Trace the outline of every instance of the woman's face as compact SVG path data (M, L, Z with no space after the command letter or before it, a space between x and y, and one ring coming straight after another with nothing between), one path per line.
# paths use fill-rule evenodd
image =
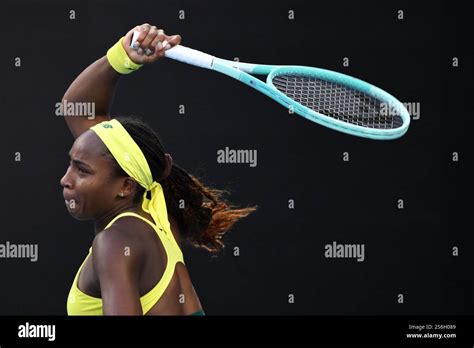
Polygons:
M59 182L63 188L63 194L68 211L75 218L79 220L87 220L99 218L111 210L118 202L124 178L120 178L113 175L113 163L110 157L105 156L106 147L97 135L93 131L89 130L79 136L74 143L69 153L71 161L69 166L65 174Z

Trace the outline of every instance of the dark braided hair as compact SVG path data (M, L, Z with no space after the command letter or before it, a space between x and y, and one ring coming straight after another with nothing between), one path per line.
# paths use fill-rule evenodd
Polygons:
M173 163L169 176L162 180L158 179L163 188L168 213L176 220L182 237L195 246L205 249L211 252L219 252L224 246L222 236L240 219L248 215L257 207L237 208L226 201L222 198L226 191L206 187L194 176L187 173L184 169ZM139 118L125 117L121 116L116 118L123 126L141 149L149 165L153 177L156 181L166 169L166 157L164 149L155 131ZM139 204L146 190L137 184L138 189L132 202ZM114 159L115 169L115 176L128 176Z

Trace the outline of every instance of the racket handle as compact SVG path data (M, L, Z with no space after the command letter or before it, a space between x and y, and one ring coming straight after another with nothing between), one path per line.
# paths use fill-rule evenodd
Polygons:
M164 52L165 57L182 62L188 64L203 68L212 69L213 64L214 56L207 54L203 52L180 45L177 45ZM140 33L138 31L134 31L130 47L135 50L134 45Z
M182 62L188 64L203 68L212 69L214 58L214 56L207 54L203 52L180 45L176 45L165 52L165 57Z

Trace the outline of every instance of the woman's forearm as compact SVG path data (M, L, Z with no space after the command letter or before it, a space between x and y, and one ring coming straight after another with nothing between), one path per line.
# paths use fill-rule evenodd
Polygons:
M105 120L110 120L109 111L113 98L115 87L121 74L128 74L134 71L130 71L130 62L122 67L124 53L137 66L154 63L164 55L165 51L181 43L181 35L169 36L155 26L146 23L130 30L121 41L112 47L110 52L111 64L106 56L102 57L84 70L72 83L64 95L62 104L64 117L69 128L75 138L91 127ZM84 115L76 110L81 110L85 107L91 106L92 103L94 115ZM132 37L135 31L139 32L136 42L138 49L130 47Z
M70 105L81 105L81 103L92 103L88 105L93 105L94 115L71 115L71 112L65 113L65 119L68 126L75 138L92 126L104 120L110 119L109 112L113 98L115 87L118 81L120 74L113 69L107 60L106 55L86 68L72 83L64 95L63 100L63 108L67 108ZM82 110L84 108L72 107L67 110Z

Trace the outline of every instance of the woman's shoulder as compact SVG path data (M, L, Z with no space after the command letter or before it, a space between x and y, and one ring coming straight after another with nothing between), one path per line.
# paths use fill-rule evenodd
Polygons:
M147 234L148 236L146 223L136 218L126 216L116 221L110 226L99 233L95 237L92 244L92 257L94 264L98 261L106 264L115 262L120 259L125 258L127 264L131 266L141 264L146 252Z
M134 278L134 275L139 273L142 262L144 256L142 251L140 251L140 244L135 241L127 230L114 224L113 225L97 234L93 241L92 246L91 258L94 271L101 282L107 279L125 279L123 274L128 274L127 279Z
M140 250L140 246L146 243L146 238L150 235L149 230L154 228L145 221L135 216L128 216L124 216L116 220L107 228L96 235L93 242L93 251L95 243L100 247L112 248L127 247L134 248L136 253Z

